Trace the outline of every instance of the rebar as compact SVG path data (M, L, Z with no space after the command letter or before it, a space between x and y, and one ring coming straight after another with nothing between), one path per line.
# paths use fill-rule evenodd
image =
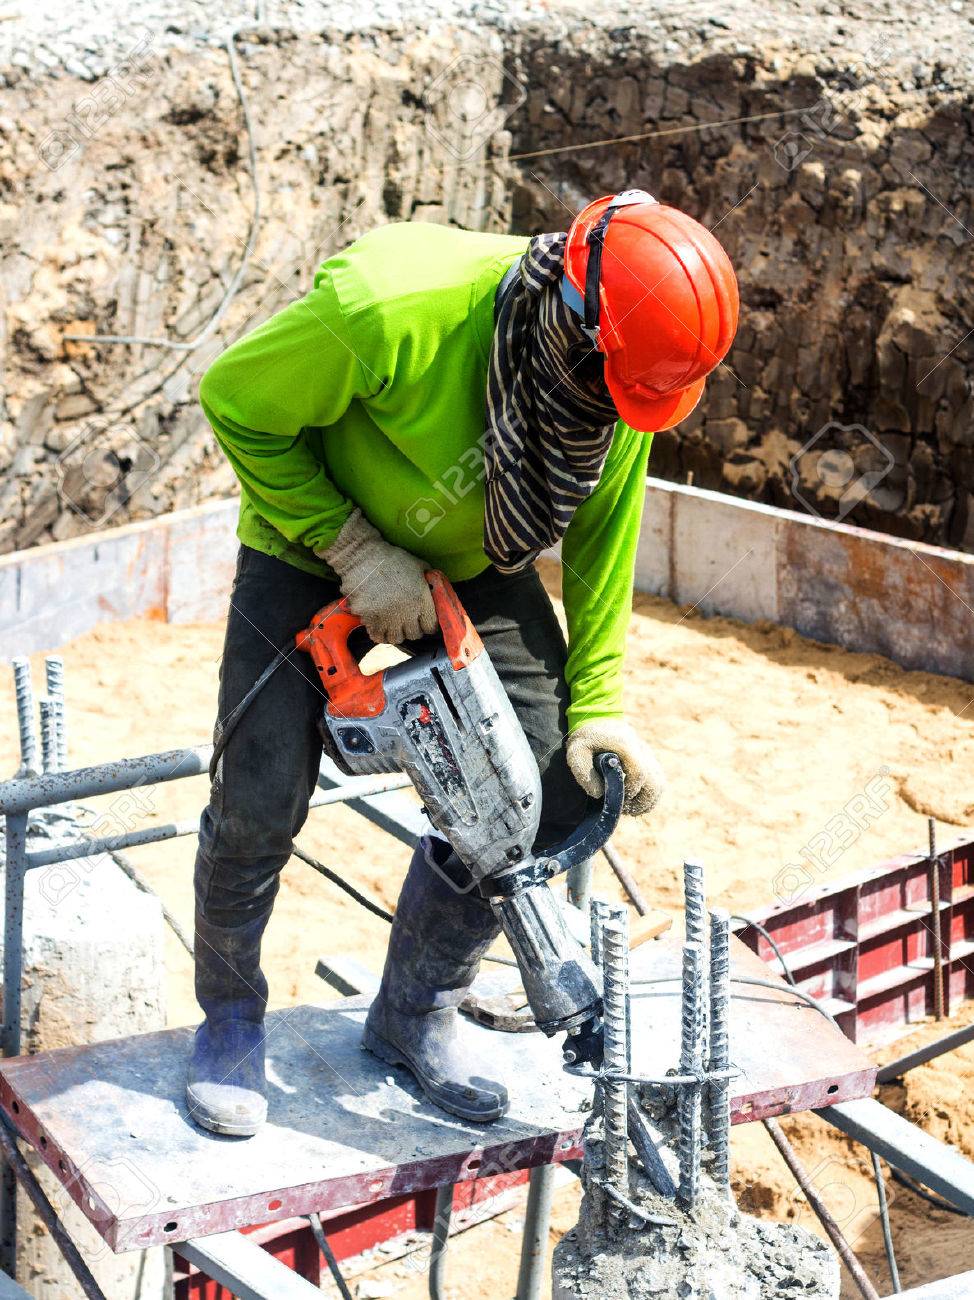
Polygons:
M877 1192L877 1198L885 1251L893 1293L898 1294L902 1290L896 1258L889 1215L889 1207L880 1159L875 1151L870 1152Z
M730 1065L729 1016L731 991L730 982L730 916L725 910L715 909L710 912L710 979L709 996L710 1010L708 1072L727 1071ZM712 1161L711 1166L712 1176L719 1189L726 1193L730 1193L730 1168L729 1153L730 1131L730 1083L727 1075L710 1078L707 1087L707 1132Z
M698 943L687 943L683 950L683 967L680 1068L682 1073L699 1077L703 1071L704 1042L702 1012L705 990L703 951ZM699 1189L702 1136L702 1098L699 1083L681 1089L678 1101L679 1125L679 1161L680 1169L678 1195L680 1202L688 1209L695 1203Z
M931 817L928 821L929 850L928 873L931 914L931 936L933 963L933 987L935 1017L939 1022L944 1016L943 960L941 926L940 866L936 851L936 828L935 819Z
M696 862L684 862L685 927L687 943L696 944L703 948L706 944L706 913L704 889L704 873L703 866Z
M590 900L590 954L593 964L601 969L603 962L602 939L602 926L610 917L610 904L604 899L593 897Z
M675 1198L677 1190L658 1150L646 1118L636 1097L630 1094L628 1109L629 1119L629 1132L634 1148L645 1173L657 1192L670 1201Z
M849 1271L864 1300L880 1300L878 1293L851 1249L838 1224L825 1204L802 1163L776 1120L771 1118L763 1121L764 1126L827 1234L841 1259Z
M54 774L57 770L57 722L56 713L52 701L45 697L39 700L42 764L44 774Z
M318 1247L325 1260L334 1282L343 1300L353 1300L352 1294L349 1290L342 1274L336 1258L322 1226L320 1214L312 1213L307 1217Z
M646 916L648 912L648 906L633 876L611 844L607 843L602 850L604 856L617 879L640 916Z
M47 696L54 706L56 739L56 766L50 770L63 771L67 770L66 703L64 684L64 660L59 656L46 656L45 667Z
M37 742L34 723L34 703L32 685L30 660L24 656L12 660L18 718L20 751L20 775L37 774Z
M704 955L704 962L709 939L704 884L704 870L702 864L695 862L684 862L684 886L686 942L699 945ZM701 1042L706 1042L707 1026L709 1011L706 998L701 998L699 1005Z
M604 992L604 1068L624 1074L630 1071L628 908L624 905L606 905L607 914L601 926L600 939ZM603 1082L605 1183L622 1197L629 1197L628 1122L629 1084L621 1079ZM618 1223L620 1218L619 1202L614 1201L609 1211L610 1222Z

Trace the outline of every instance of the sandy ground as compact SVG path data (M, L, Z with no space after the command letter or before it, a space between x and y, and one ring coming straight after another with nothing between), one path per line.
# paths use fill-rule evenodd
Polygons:
M769 901L782 868L804 864L824 883L925 843L925 817L937 816L945 839L974 824L974 687L956 680L902 670L886 660L815 644L781 628L710 619L645 596L637 602L628 645L627 695L630 715L657 748L670 782L665 799L652 819L625 821L615 839L651 905L677 910L681 860L692 855L706 863L710 897L735 911ZM204 741L212 724L222 633L220 625L173 626L138 621L102 627L60 648L65 658L72 766ZM287 869L264 949L273 1003L283 1006L328 995L313 972L320 953L341 950L378 969L383 957L387 928L295 859ZM812 1117L785 1124L833 1209L844 1220L881 1292L889 1291L865 1154ZM404 850L349 811L328 808L314 813L298 841L312 854L337 867L387 905L394 905L405 864ZM974 1229L964 1220L929 1208L905 1189L890 1188L903 1284L913 1284L967 1269L974 1251ZM886 1089L884 1099L974 1158L974 1118L971 1110L974 1046L913 1073L906 1088ZM483 1260L491 1258L491 1295L514 1294L521 1211L513 1211L460 1237L452 1250L448 1294L454 1300L483 1295ZM735 1189L744 1208L778 1217L811 1219L761 1126L735 1129ZM187 929L192 926L192 837L133 851L136 865ZM845 848L811 858L827 823L867 789L882 791L882 809ZM205 781L200 778L157 787L146 794L147 823L195 817L206 798ZM196 1020L190 959L172 935L167 937L169 1020L176 1025ZM388 1294L410 1300L426 1295L426 1277L402 1264L389 1264L359 1284L362 1296ZM16 762L16 724L12 688L0 687L0 757L11 770ZM574 1188L557 1196L552 1241L574 1221ZM619 893L604 862L597 869L596 889L607 896ZM924 1025L914 1039L944 1031ZM35 681L41 680L42 655L34 659ZM953 1020L974 1019L974 1005ZM909 1038L883 1052L898 1055Z

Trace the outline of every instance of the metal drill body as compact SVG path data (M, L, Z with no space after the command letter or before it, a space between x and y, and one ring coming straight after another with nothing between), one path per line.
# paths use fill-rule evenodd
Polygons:
M573 1030L572 1049L585 1042L588 1058L601 1052L601 977L582 946L568 932L560 904L546 882L549 875L564 868L551 856L537 857L532 853L541 815L541 785L537 762L495 670L478 637L472 649L437 645L373 676L354 681L353 671L335 654L337 637L326 611L321 611L306 634L326 692L335 676L335 662L347 680L345 693L332 690L320 723L325 749L341 769L350 774L406 771L419 794L431 823L469 869L480 891L491 903L517 958L525 993L539 1028L548 1035Z

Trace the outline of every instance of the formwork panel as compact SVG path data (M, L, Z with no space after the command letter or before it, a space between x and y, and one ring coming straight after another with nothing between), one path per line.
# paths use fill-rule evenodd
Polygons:
M900 856L799 899L787 900L749 914L776 941L801 988L820 998L852 1041L884 1041L935 1012L936 946L929 857L920 853ZM938 853L940 944L945 1009L974 995L974 841L962 839ZM780 969L772 948L755 925L739 924L737 935L773 969Z
M461 1030L509 1084L511 1112L491 1125L465 1124L430 1104L407 1073L384 1065L359 1047L368 997L358 997L322 1006L302 1006L273 1014L268 1021L269 1121L257 1136L244 1142L205 1133L188 1121L182 1088L192 1039L190 1030L174 1030L6 1060L0 1067L0 1107L39 1153L113 1250L137 1249L319 1211L323 1213L580 1156L580 1131L592 1097L592 1082L562 1071L560 1044L536 1033L505 1034L465 1022ZM735 940L732 955L731 1059L737 1073L731 1084L732 1117L736 1123L870 1095L875 1068L835 1027L772 976L770 988L749 986L741 980L770 978L762 962ZM642 944L632 954L633 1070L653 1078L677 1063L679 1047L681 945L673 938Z

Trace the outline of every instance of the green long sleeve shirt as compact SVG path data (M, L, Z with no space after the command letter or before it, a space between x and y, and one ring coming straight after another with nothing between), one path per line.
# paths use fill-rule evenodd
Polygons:
M483 550L484 495L483 458L486 376L492 337L495 290L505 271L527 246L525 238L468 232L424 223L398 223L378 228L320 265L311 291L231 346L207 370L199 387L202 407L241 484L240 542L310 572L331 573L313 552L329 547L356 505L384 536L457 581L473 577L490 564ZM623 644L631 609L633 574L651 437L618 423L600 483L572 518L562 545L563 593L568 629L569 724L621 714Z

